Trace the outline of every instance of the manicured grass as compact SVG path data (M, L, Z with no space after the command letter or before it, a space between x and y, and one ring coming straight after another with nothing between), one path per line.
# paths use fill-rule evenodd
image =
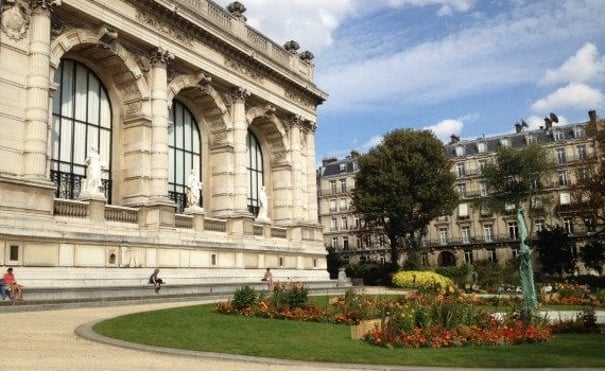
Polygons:
M468 347L433 349L387 349L369 345L361 341L351 340L349 326L243 317L213 313L214 305L210 304L134 314L103 321L93 328L98 334L127 341L162 347L310 361L394 365L516 368L523 367L605 367L604 335L557 335L548 343L495 347Z

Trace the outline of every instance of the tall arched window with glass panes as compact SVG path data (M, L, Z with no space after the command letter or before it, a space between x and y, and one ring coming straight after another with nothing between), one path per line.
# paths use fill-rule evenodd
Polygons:
M56 72L54 81L59 86L53 100L52 117L50 177L57 187L55 194L56 198L74 199L79 197L82 190L82 185L86 175L86 160L91 150L98 151L102 167L101 183L103 192L109 203L111 203L111 153L112 119L111 105L106 90L99 79L90 69L80 62L63 58Z
M248 163L247 168L249 176L249 183L247 201L249 211L255 216L257 216L259 211L259 189L264 185L263 168L263 158L260 144L257 138L252 132L248 131L247 140Z
M193 170L198 178L201 179L201 156L200 133L197 123L192 114L186 106L178 101L174 100L169 116L170 123L169 132L169 195L170 199L174 200L177 206L177 212L183 212L187 205L186 188L189 174ZM194 206L203 206L203 201L201 193L199 196L199 204Z

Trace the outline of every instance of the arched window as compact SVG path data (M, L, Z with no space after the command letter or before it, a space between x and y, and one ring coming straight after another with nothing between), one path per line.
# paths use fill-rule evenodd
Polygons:
M59 87L53 99L51 145L51 164L50 175L51 179L57 186L55 196L59 198L74 199L79 197L83 180L86 176L86 160L92 147L98 151L102 166L102 186L106 199L111 203L111 138L112 118L111 107L106 90L96 75L83 64L69 59L63 59L60 64L55 75L55 82Z
M247 168L249 176L249 183L247 200L248 210L257 217L259 209L259 191L261 186L264 185L263 176L263 160L261 148L259 142L252 132L248 131L247 140L248 161Z
M186 206L186 189L187 179L192 169L195 171L199 179L202 179L201 168L201 154L200 135L197 123L192 114L182 103L174 100L169 116L171 123L171 128L169 131L169 196L177 205L177 212L182 212ZM204 205L201 194L199 207Z

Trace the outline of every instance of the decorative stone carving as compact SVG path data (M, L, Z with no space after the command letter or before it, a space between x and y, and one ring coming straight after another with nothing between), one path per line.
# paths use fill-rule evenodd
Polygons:
M246 98L252 94L249 91L242 87L236 87L230 92L230 96L233 100L238 101L245 101Z
M99 29L99 34L101 35L99 39L99 45L104 48L107 49L112 49L114 43L117 39L118 35L118 33L114 31L110 31L107 27L104 26Z
M153 28L157 31L166 35L173 39L177 40L189 47L193 47L193 38L188 35L184 32L175 27L174 25L162 20L159 20L156 16L138 12L135 16L136 20Z
M1 29L10 39L19 40L24 37L28 29L31 17L31 11L28 4L25 0L14 0L8 2L8 4L13 3L13 5L3 12L1 22Z
M135 59L137 63L143 72L149 72L151 68L151 61L149 57L142 55L138 54Z
M291 90L285 90L285 95L286 97L303 106L310 108L315 108L315 104L309 99L308 99L297 93Z
M31 3L32 9L39 8L44 9L48 9L53 10L54 6L60 6L61 4L61 0L31 0Z
M151 65L154 65L159 63L163 64L167 64L173 60L175 58L173 54L164 49L161 47L151 53L150 57L150 61Z
M264 79L263 74L244 64L232 59L226 57L224 63L225 66L231 69L236 72L240 73L262 83Z
M299 43L294 40L290 40L284 44L284 49L289 52L293 54L297 54L298 49L300 49L300 47Z

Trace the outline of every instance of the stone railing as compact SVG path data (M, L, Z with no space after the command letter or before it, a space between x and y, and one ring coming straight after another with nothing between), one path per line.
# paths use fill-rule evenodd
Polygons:
M138 223L138 209L125 207L121 206L107 205L105 207L105 220L110 221L126 223Z
M182 7L182 11L190 10L194 16L200 17L211 22L242 41L252 48L280 65L284 66L298 74L303 76L309 80L313 80L313 65L309 61L301 59L297 53L290 53L281 46L252 28L240 22L240 20L219 5L210 0L171 0Z
M283 239L287 238L287 229L285 228L272 227L271 230L271 237L278 238L283 238Z
M193 215L175 214L175 228L192 229L193 227Z
M256 236L262 236L263 234L263 230L264 230L262 225L254 225L253 228L253 234Z
M88 215L88 202L79 201L75 200L63 199L54 199L54 215L61 216L71 217L76 218L86 218Z
M206 218L204 221L204 229L207 231L221 232L225 232L226 230L226 221L223 220Z

